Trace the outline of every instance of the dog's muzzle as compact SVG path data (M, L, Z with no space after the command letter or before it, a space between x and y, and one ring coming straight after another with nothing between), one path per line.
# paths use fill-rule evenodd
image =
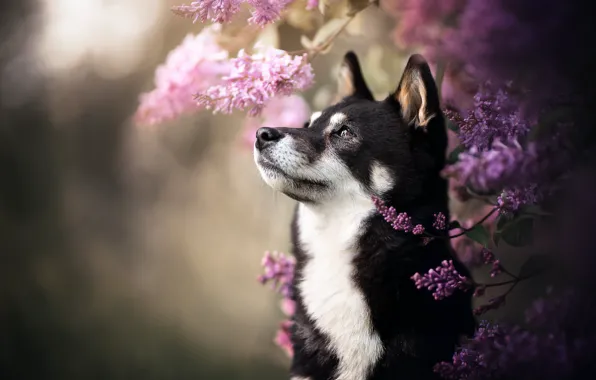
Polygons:
M266 127L262 127L257 130L256 135L256 139L255 146L257 150L261 151L268 147L273 145L284 137L284 134L275 128Z

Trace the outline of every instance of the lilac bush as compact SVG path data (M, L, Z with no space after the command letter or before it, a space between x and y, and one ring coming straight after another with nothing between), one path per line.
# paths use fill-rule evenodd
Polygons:
M504 306L517 285L551 269L553 257L535 252L514 272L502 259L503 246L519 248L531 246L538 222L554 220L552 205L578 161L573 146L583 131L563 105L576 102L569 79L581 76L581 61L571 48L556 42L586 40L564 26L574 12L565 10L561 2L520 0L383 0L379 1L291 0L202 0L172 7L173 13L198 23L214 22L196 35L188 35L155 72L155 89L142 95L135 119L138 124L154 125L205 109L221 113L246 112L243 136L247 145L253 145L255 132L261 125L300 127L311 111L307 101L299 94L314 84L313 60L332 49L335 39L344 33L349 23L368 7L379 6L395 20L393 36L395 50L419 50L429 59L444 100L448 126L457 138L458 146L449 155L449 163L442 174L457 186L457 199L486 204L485 217L447 220L445 214L437 212L431 225L424 225L375 196L372 200L382 218L397 232L416 235L424 245L436 239L448 239L466 265L485 272L486 281L459 274L450 260L424 273L411 273L412 285L440 300L459 292L473 292L477 305L473 313L481 317ZM596 315L591 293L576 289L552 294L531 304L524 323L482 322L473 337L462 343L450 362L437 363L435 370L446 379L493 379L530 378L553 379L576 375L579 368L589 368L589 355L596 342L594 331L589 325ZM290 329L296 306L292 300L293 258L282 254L266 253L259 282L270 285L282 297L281 308L287 318L281 324L274 341L291 357ZM300 28L295 21L323 11L327 20L344 19L344 23L326 23L313 38L302 36L304 50L289 52L257 41L258 35L285 23ZM227 37L221 25L238 20L244 7L251 11L244 23L258 34L246 33L246 43L235 56L219 42ZM560 229L573 231L566 222Z

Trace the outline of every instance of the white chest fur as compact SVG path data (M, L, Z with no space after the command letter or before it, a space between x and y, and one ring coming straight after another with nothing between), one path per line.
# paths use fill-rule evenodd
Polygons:
M335 380L363 380L382 354L383 346L378 334L372 328L370 312L362 293L356 286L353 279L354 269L352 261L356 253L355 246L363 220L375 211L371 200L367 197L359 199L351 199L347 202L340 202L322 207L299 206L298 215L299 238L309 260L305 266L298 287L307 311L319 329L329 337L331 350L339 357L339 366Z

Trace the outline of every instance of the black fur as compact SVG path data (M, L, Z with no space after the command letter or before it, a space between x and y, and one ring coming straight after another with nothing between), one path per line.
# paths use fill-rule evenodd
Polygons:
M454 259L457 270L468 276L467 270L455 259L447 239L435 239L423 246L421 237L396 231L377 213L365 222L358 243L358 252L353 261L354 266L353 281L361 290L371 311L373 328L380 335L384 348L384 354L366 380L431 379L439 378L431 368L438 362L450 359L461 337L472 333L476 324L471 310L471 294L459 292L444 300L435 301L429 291L416 289L410 277L417 272L423 273L437 266L444 260ZM446 181L438 174L444 165L447 137L434 82L426 64L419 56L415 56L406 69L402 83L414 69L427 87L429 111L435 115L423 128L417 127L402 117L399 88L384 101L377 102L373 100L361 74L355 55L348 53L345 60L353 72L355 92L329 108L307 129L278 129L282 134L291 134L301 151L308 152L314 161L327 149L332 149L350 169L354 177L365 186L371 186L370 169L373 159L390 169L397 179L394 189L383 195L383 200L401 212L407 212L415 223L421 223L428 229L432 226L434 213L443 212L449 221ZM295 300L297 304L292 337L295 352L291 368L292 375L317 380L330 380L334 378L339 359L327 349L328 340L307 314L302 298L295 288ZM295 279L299 280L308 258L298 238L298 224L295 217L292 227L293 252L297 260ZM347 116L348 122L337 129L348 127L352 134L346 138L324 133L330 117L339 111ZM288 195L303 202L317 202L304 196L290 193Z

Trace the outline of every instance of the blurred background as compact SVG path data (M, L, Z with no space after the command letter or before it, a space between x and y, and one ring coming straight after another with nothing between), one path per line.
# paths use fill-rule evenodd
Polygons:
M282 316L277 295L256 282L264 250L287 250L292 201L275 194L262 183L252 161L252 151L242 143L243 115L217 116L199 113L159 127L139 128L131 123L141 92L151 90L154 70L187 33L197 33L202 26L173 16L168 8L179 1L159 0L3 0L0 6L0 323L0 379L285 379L289 359L272 341ZM370 41L389 38L390 20L378 10L366 16L377 20L364 38L354 26L348 45L342 38L331 54L319 58L315 64L318 86L306 95L310 101L330 82L328 74L348 47L360 52L369 51ZM300 31L286 25L279 30L283 49L300 48Z
M140 93L152 90L154 70L187 33L198 33L203 26L174 16L168 10L180 0L2 0L0 8L0 379L287 379L288 357L272 342L282 316L277 295L259 284L260 260L265 250L287 251L293 201L275 194L262 183L243 135L244 115L213 116L204 111L160 126L138 128L132 121ZM317 84L304 95L314 110L322 109L334 95L334 70L348 48L359 55L367 81L375 94L382 96L395 88L409 52L397 49L390 36L396 22L378 8L370 8L356 18L328 55L320 55L314 63ZM310 12L279 28L280 47L289 51L300 49L301 28L311 38L324 19ZM459 216L472 217L483 204L453 204ZM307 0L297 0L296 5L304 9ZM524 262L518 255L509 265ZM515 297L527 297L522 289Z

